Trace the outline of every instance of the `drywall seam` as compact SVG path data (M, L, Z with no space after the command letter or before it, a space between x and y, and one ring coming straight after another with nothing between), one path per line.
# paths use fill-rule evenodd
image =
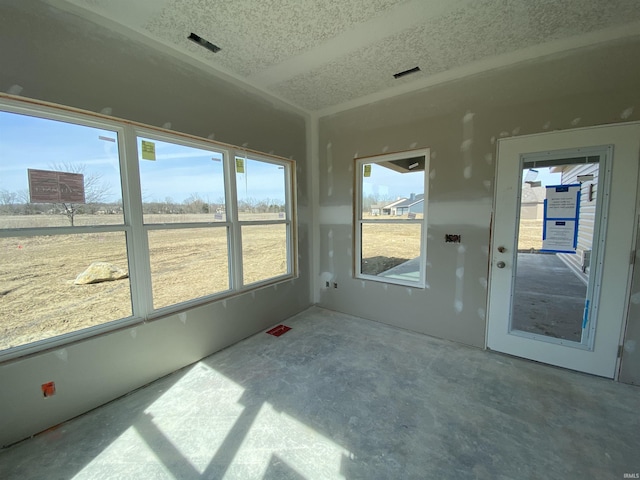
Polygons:
M574 50L611 42L625 38L637 36L640 31L640 22L635 22L619 27L611 27L594 32L565 39L558 40L481 60L418 80L387 89L319 110L316 112L320 118L414 91L428 88L451 81L482 73L531 61L563 54Z
M320 301L320 251L319 192L319 123L318 115L311 114L306 118L307 134L307 186L309 193L310 203L309 208L311 216L310 223L309 248L311 256L311 286L310 299L312 304L318 304Z
M377 16L366 22L357 25L313 48L253 75L248 79L257 81L267 87L277 84L307 72L321 63L326 64L334 60L339 56L345 56L375 42L401 32L430 18L442 16L459 8L464 4L469 4L472 0L448 0L444 2L439 2L420 0L413 0L386 11L383 15Z
M153 35L145 30L144 33L130 26L121 24L105 12L79 5L75 0L46 0L47 3L65 12L89 19L94 23L112 31L133 39L151 49L169 55L206 73L235 85L272 103L274 107L282 109L288 112L303 115L310 112L274 93L265 90L256 84L242 77L219 65L214 68L193 57L190 51L168 43L161 38Z

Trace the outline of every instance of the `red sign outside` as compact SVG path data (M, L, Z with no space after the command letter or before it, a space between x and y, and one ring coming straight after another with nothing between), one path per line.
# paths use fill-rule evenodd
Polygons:
M65 172L28 169L30 199L30 203L85 203L84 180L83 174Z

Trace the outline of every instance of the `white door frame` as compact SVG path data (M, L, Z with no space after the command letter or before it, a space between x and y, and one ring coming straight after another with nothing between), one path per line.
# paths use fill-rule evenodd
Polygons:
M489 283L486 348L546 363L610 378L615 378L618 361L618 348L623 331L628 293L636 209L638 158L640 150L640 122L593 127L502 139L498 143ZM509 332L512 288L512 262L496 249L507 244L514 255L516 224L513 203L519 201L520 186L512 179L520 177L521 154L613 145L613 152L608 212L602 212L607 218L604 256L601 260L602 287L600 292L597 327L591 348L579 348L532 339ZM506 268L497 268L496 264L501 261L507 262Z

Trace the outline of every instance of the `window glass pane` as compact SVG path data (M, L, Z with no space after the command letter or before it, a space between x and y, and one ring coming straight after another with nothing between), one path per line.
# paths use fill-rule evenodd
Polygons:
M226 221L223 161L223 155L217 152L145 138L138 137L138 149L143 208L143 217L146 224Z
M229 289L228 254L227 227L193 228L187 229L153 230L148 232L153 293L153 304L156 309L227 290Z
M40 340L127 317L132 315L129 277L87 284L74 284L81 279L77 277L94 262L106 262L113 267L116 278L128 273L125 232L27 237L0 238L0 332L0 350ZM96 268L97 275L94 279L104 278L105 268Z
M361 165L362 185L362 219L423 219L424 205L424 156L399 160Z
M0 228L12 228L123 224L122 196L117 132L14 113L0 112Z
M287 263L287 224L271 224L269 225L246 225L242 227L242 249L243 271L243 281L245 285L278 276L287 274L289 271Z
M362 256L361 266L362 274L376 276L383 278L414 282L419 282L421 277L420 272L420 264L421 224L403 222L398 224L374 223L362 223Z
M277 220L286 218L286 194L286 171L284 166L255 160L237 157L236 162L236 174L238 205L238 216L241 221Z

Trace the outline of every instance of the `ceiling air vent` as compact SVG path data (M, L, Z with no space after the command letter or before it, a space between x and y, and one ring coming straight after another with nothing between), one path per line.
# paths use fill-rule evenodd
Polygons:
M415 67L395 74L392 76L397 79L413 73L421 71L419 70L421 69L417 66Z
M216 53L221 50L221 48L214 44L195 34L196 33L191 33L188 37L188 39L199 45L200 45L214 53Z

